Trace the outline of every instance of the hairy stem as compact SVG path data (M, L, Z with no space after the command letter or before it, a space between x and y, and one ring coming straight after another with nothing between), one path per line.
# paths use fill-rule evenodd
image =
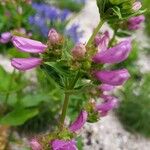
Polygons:
M104 20L100 20L99 24L98 25L95 29L87 44L87 46L91 46L90 45L93 41L95 37L104 23L105 21Z
M62 112L60 120L60 124L61 128L63 128L66 115L69 102L70 93L69 95L69 93L65 93L64 104L63 105Z
M63 128L65 120L66 114L67 114L67 110L69 102L69 99L71 94L69 92L65 92L64 105L63 103L62 113L60 119L60 127ZM71 90L75 87L76 83L78 80L80 76L80 72L79 70L75 77L73 81L69 84L69 89L67 90Z

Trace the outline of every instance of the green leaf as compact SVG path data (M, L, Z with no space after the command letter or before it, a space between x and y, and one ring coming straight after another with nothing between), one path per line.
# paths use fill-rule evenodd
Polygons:
M46 62L45 64L49 65L49 66L53 67L53 68L57 73L62 74L60 75L67 77L65 76L69 76L69 73L67 73L68 67L66 66L61 62L60 63L56 62Z
M28 95L21 100L22 106L25 107L34 107L39 105L39 104L43 102L47 102L49 99L47 95L41 94L37 94L35 95Z
M18 108L9 113L4 116L5 117L0 118L0 124L14 126L18 126L23 124L28 120L37 115L38 115L39 112L38 109L30 109Z
M64 87L63 78L59 73L58 75L58 72L52 67L46 64L45 65L41 65L41 69L45 71L45 72L48 76L50 79L51 80L52 79L55 83L61 87Z

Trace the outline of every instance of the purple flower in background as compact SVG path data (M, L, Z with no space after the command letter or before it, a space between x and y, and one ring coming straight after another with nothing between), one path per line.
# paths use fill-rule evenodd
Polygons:
M62 23L67 21L68 16L70 15L70 11L65 9L66 10L60 10L60 9L45 3L33 3L32 6L36 11L36 14L34 16L30 16L29 20L30 24L34 25L35 26L40 30L41 34L45 37L47 37L47 35L50 27L51 28L56 22L60 22L61 21ZM33 30L34 32L34 27Z
M14 46L18 49L23 52L34 53L44 53L47 47L47 46L42 43L38 41L32 40L27 38L16 36L15 35L12 39L12 42Z
M36 139L32 139L30 142L30 146L32 149L33 150L42 150L42 148L38 141Z
M79 115L77 119L72 123L70 127L69 126L70 131L75 132L81 129L87 120L88 114L86 111L82 110Z
M8 43L11 39L12 36L10 32L5 32L1 34L0 39L0 43L4 44Z
M125 83L125 81L127 81L129 79L130 75L127 69L121 69L121 70L105 71L96 71L95 73L95 77L100 81L105 84L107 84L115 86L121 85Z
M57 139L51 142L51 144L52 150L77 150L76 144L75 140L61 140Z
M104 101L103 103L96 105L96 109L99 113L100 111L101 116L106 116L109 111L114 109L115 108L119 107L118 106L118 99L116 97L107 95L103 95L102 97Z
M142 24L145 20L145 16L143 15L139 15L141 16L136 16L129 19L127 23L128 25L128 29L131 30L136 30L140 29L141 25L141 22Z
M42 61L42 59L38 58L13 58L11 62L11 65L15 68L21 71L24 71L32 69L40 65L41 65Z
M113 47L106 50L103 50L99 52L93 57L93 61L96 63L106 63L110 64L119 63L127 59L132 48L131 44L131 40L127 40L120 42L120 43Z
M79 42L79 40L82 36L82 32L80 32L78 31L79 27L79 25L77 24L73 24L70 28L65 31L65 35L69 36L73 41L75 43Z

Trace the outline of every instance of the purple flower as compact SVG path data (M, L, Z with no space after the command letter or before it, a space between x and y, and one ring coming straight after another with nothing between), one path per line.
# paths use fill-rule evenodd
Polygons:
M3 34L2 32L0 39L0 43L4 44L8 43L11 39L12 36L10 32L4 32Z
M107 84L115 86L121 85L125 83L125 81L127 81L130 76L130 75L127 69L121 69L121 70L105 71L98 71L95 73L95 77L100 81L105 84Z
M110 37L109 36L109 32L107 31L105 31L104 34L100 35L97 35L94 40L95 45L98 46L98 51L105 51L107 48L109 43Z
M81 129L87 120L88 114L86 111L82 110L79 115L77 119L72 123L70 127L69 126L70 131L75 132Z
M114 89L115 87L111 85L107 84L101 84L99 87L100 90L104 92L105 91L110 91Z
M25 38L24 37L14 36L12 39L13 45L18 49L23 52L34 53L44 53L47 47L47 46L42 43L39 41L37 41Z
M72 55L74 59L79 60L77 59L82 59L85 55L86 51L86 47L85 44L81 43L77 43L79 44L76 44L74 48L72 50Z
M145 20L145 16L143 15L138 15L140 16L136 16L129 19L127 23L128 25L128 29L131 30L138 30L141 26L140 27L141 23L143 23Z
M104 102L100 104L97 105L96 108L97 111L100 112L101 116L106 116L109 111L114 109L115 108L119 107L118 106L118 99L116 97L107 95L103 95L102 97L104 100Z
M42 59L38 58L13 58L11 62L11 65L15 68L21 71L25 71L33 68L36 67L42 63Z
M77 150L76 144L75 140L61 140L57 139L53 141L52 140L51 147L52 145L52 150Z
M30 147L31 145L32 150L42 150L42 147L41 146L36 139L32 139L30 142Z
M127 59L132 48L131 44L131 40L126 40L121 42L115 46L104 51L101 51L98 53L93 57L93 61L96 63L106 63L110 64L119 63Z
M138 2L133 3L132 9L134 10L132 11L138 11L142 6L141 2L137 1Z
M72 39L74 43L80 42L79 41L79 40L82 36L82 32L80 32L78 31L79 27L79 25L77 24L73 24L70 28L65 31L65 34Z
M62 38L60 34L54 29L50 29L49 33L48 34L49 41L52 45L59 44L60 43Z

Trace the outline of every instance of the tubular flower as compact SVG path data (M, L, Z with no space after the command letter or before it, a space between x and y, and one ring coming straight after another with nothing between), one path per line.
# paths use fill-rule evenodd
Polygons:
M95 44L98 48L98 51L105 51L107 49L110 38L109 36L109 32L107 31L105 31L103 35L97 35L94 40Z
M121 70L105 71L98 71L95 73L95 77L100 81L103 83L115 86L124 84L125 82L126 81L127 81L130 76L130 75L127 69L121 69Z
M57 140L52 141L51 145L52 149L53 150L77 150L76 144L75 140L65 140L67 141L63 140L55 139Z
M69 126L70 131L75 132L81 129L87 120L88 114L86 111L82 110L79 115L77 119L72 123L70 127Z
M32 139L30 142L30 146L32 149L33 150L42 150L42 147L41 146L36 139Z
M12 42L14 46L18 49L23 52L34 53L44 53L46 50L47 46L42 43L39 41L32 40L27 38L16 36L15 36L12 38Z
M131 30L136 30L140 29L141 25L141 22L142 24L145 20L145 16L143 15L138 15L140 16L133 17L129 19L127 23L128 25L128 29Z
M0 39L0 43L4 44L8 43L11 39L12 36L10 32L4 32L3 34L2 32Z
M42 59L38 58L13 58L11 62L11 65L15 68L21 71L25 71L33 68L36 67L42 63Z
M127 59L132 48L131 44L131 40L126 40L121 42L115 46L104 51L101 51L98 53L93 57L93 61L96 63L106 63L110 64L119 63Z
M110 91L114 89L115 87L111 85L107 84L101 84L99 87L100 90L104 92L105 91Z
M115 109L113 108L117 108L118 104L118 99L116 97L112 96L105 95L101 97L104 99L104 102L100 104L96 105L96 111L100 112L101 117L102 116L106 116L109 111Z

